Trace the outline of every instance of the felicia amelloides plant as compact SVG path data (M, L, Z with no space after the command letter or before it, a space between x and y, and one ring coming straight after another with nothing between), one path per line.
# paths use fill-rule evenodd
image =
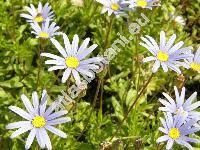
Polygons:
M187 65L188 63L188 68L192 68L191 69L198 72L199 74L200 72L200 47L199 47L195 54L193 58L190 58L186 60Z
M181 114L186 120L191 119L195 119L200 118L200 112L194 110L197 109L200 105L200 101L196 102L193 103L193 102L197 96L197 92L194 92L189 98L185 100L185 91L186 91L185 87L183 87L180 95L179 94L177 87L174 87L176 100L175 102L167 93L163 93L163 94L167 100L167 101L163 99L159 99L159 101L166 107L160 107L159 110L172 113L174 115L176 115Z
M40 25L36 22L30 24L32 28L34 31L31 32L34 33L36 36L36 38L40 38L45 39L52 38L56 35L60 35L62 33L56 31L59 30L60 27L55 25L57 24L54 22L53 21L50 25L50 20L48 17L44 23L42 23L42 27L40 27Z
M84 75L92 78L94 76L91 70L95 69L99 69L99 66L95 64L104 60L102 57L95 57L87 59L85 59L97 46L98 45L94 44L89 47L88 46L90 39L91 38L86 38L83 42L81 46L79 46L79 39L78 35L75 35L71 44L66 34L63 33L62 36L63 36L64 44L64 49L57 40L53 39L51 39L51 41L55 46L59 52L62 56L62 57L49 53L42 53L41 56L43 56L51 58L51 60L49 60L45 61L45 64L51 65L55 65L48 69L48 71L52 71L56 70L65 69L62 79L62 83L65 83L71 74L72 74L75 80L77 85L81 84L81 79L79 74L83 74Z
M159 6L160 6L159 1L160 0L95 0L98 2L102 4L103 6L101 13L103 14L104 13L108 12L108 16L115 14L117 17L122 16L127 16L127 12L135 10L135 8L139 7L142 8L147 8L152 9L152 7Z
M189 135L199 131L200 129L200 128L196 127L194 127L194 124L198 121L195 119L188 120L188 122L185 122L185 118L180 114L179 114L176 116L172 116L172 114L171 113L167 113L166 115L165 113L165 119L161 118L162 127L159 128L160 131L164 133L164 136L159 137L157 140L158 143L162 142L167 141L166 149L168 150L172 149L173 144L176 143L177 143L186 147L191 150L193 149L191 145L187 142L199 143L200 141L199 139L191 138L190 139Z
M176 100L175 102L167 93L163 93L163 94L167 100L163 99L158 100L166 107L160 107L159 110L165 112L165 119L162 118L160 119L163 127L160 127L159 130L165 134L165 135L157 139L158 144L159 143L165 141L167 141L166 149L171 149L173 145L174 141L175 142L188 148L192 150L192 147L188 142L200 143L200 139L190 138L189 135L194 133L200 131L200 129L197 125L197 123L200 119L200 112L194 110L197 109L200 105L200 101L196 102L193 103L193 102L197 95L197 92L194 92L189 98L185 100L185 87L183 87L180 96L177 87L174 87Z
M127 8L126 4L123 4L121 0L95 0L98 2L102 4L103 6L101 13L103 14L104 13L108 12L108 16L113 15L111 14L115 14L118 18L120 14L121 15L126 15L125 10Z
M104 67L106 63L105 57L92 52L106 53L113 50L115 45L111 48L107 49L112 39L110 34L114 32L113 25L117 25L113 18L121 16L128 17L120 19L121 23L129 24L131 20L130 13L145 12L151 12L154 7L160 6L160 0L95 0L90 2L95 5L89 15L84 14L84 8L88 3L85 1L72 0L72 5L81 6L77 9L82 13L92 21L92 18L98 10L98 6L102 6L101 13L108 13L105 20L109 20L98 34L93 34L93 30L102 26L96 26L95 22L91 27L89 24L85 25L88 30L92 29L91 34L86 34L91 31L85 31L78 34L75 29L65 28L65 21L60 27L55 23L54 14L48 2L44 5L39 1L37 8L30 3L30 7L25 7L28 13L19 15L27 20L31 27L31 31L40 42L38 52L38 56L33 63L37 65L37 73L35 90L32 94L32 101L22 93L21 98L26 110L20 108L15 106L9 106L10 110L24 119L7 124L6 129L10 130L17 129L9 136L13 139L28 131L29 133L25 141L25 149L30 149L33 144L35 137L38 144L41 149L60 149L60 141L57 141L58 147L53 148L54 142L54 136L49 135L50 132L62 138L67 138L67 134L63 131L68 131L67 126L71 121L71 116L74 117L72 124L72 130L78 128L79 133L73 131L71 137L66 140L64 150L70 140L77 140L72 144L80 142L84 135L88 141L87 133L91 132L89 128L93 118L98 117L97 123L103 121L101 125L98 124L98 128L92 124L91 128L95 128L100 134L101 127L104 131L104 123L109 122L108 130L112 129L112 133L104 134L99 139L106 138L106 141L101 144L102 150L111 149L114 142L118 139L122 140L131 139L143 139L142 134L136 136L132 133L126 137L127 132L123 132L118 135L118 131L123 130L123 126L129 125L125 128L128 132L133 130L131 124L128 120L133 109L140 106L139 100L145 95L149 84L151 83L155 76L160 77L158 70L162 68L163 74L172 70L173 74L184 74L186 69L192 69L195 73L200 72L200 47L193 55L192 50L192 46L184 47L185 41L175 42L177 38L176 33L169 37L165 35L172 32L167 30L160 32L159 43L156 37L152 37L148 35L143 35L147 30L140 30L139 34L129 37L130 41L124 36L118 33L118 39L113 43L122 45L134 44L136 51L133 56L125 55L126 59L133 63L133 72L131 80L139 80L134 82L121 80L120 75L125 76L128 80L130 73L125 75L121 67L117 68L113 71L109 66ZM164 112L164 117L160 118L161 126L158 130L162 132L162 137L155 136L154 143L164 144L166 142L166 149L172 149L176 143L189 149L193 149L190 143L199 143L200 139L192 137L200 130L199 126L200 114L199 109L200 103L197 99L197 92L191 93L188 97L184 83L180 88L174 87L175 95L173 96L167 92L163 92L164 97L156 101L160 104L159 111ZM112 114L111 117L104 118L103 106L109 102L104 101L103 90L109 88L104 84L120 79L120 84L114 84L115 93L119 87L120 93L119 98L125 99L125 102L119 103L117 99L114 99L120 117L118 127L114 121L105 119L112 119ZM42 89L47 89L49 94L54 94L52 89L61 90L56 87L60 85L64 88L64 98L60 97L52 103L47 103L47 90L39 91ZM90 100L91 104L84 99L82 99L86 94L87 89L95 90L89 84L92 80L87 79L95 79L94 84L96 90L94 93L94 98ZM142 70L142 59L144 63L149 63L153 61L152 73L150 70L145 76L144 83L139 83L140 79L143 81L142 74L145 70ZM52 78L47 77L49 83L53 77L57 80L51 86L40 83L42 78L41 70L44 75L51 73ZM144 47L144 51L150 52L148 57L139 59L140 48ZM80 92L74 99L70 97L72 93L72 87L78 87ZM80 120L80 124L76 125L76 120L79 116L83 116L89 113L88 121ZM131 27L127 29L133 29L135 24L137 24L141 29L146 27L138 18L136 23ZM121 73L114 78L110 74L115 71ZM93 149L97 149L96 142L90 140ZM84 107L85 110L90 112L82 112L79 115L80 107ZM128 106L125 106L128 95L131 99ZM127 83L127 87L123 90L121 87L124 83ZM103 35L101 40L97 39L105 32L105 39ZM40 101L37 92L42 93ZM62 108L60 107L64 99L66 99ZM60 127L65 127L61 132ZM132 93L128 89L134 89ZM114 94L106 93L114 97ZM110 103L114 102L111 97ZM112 92L113 87L108 90ZM113 51L114 54L120 51ZM97 114L95 109L99 109ZM145 118L148 116L144 112ZM132 44L131 39L135 41ZM122 50L119 55L123 54ZM137 60L133 59L137 56ZM57 22L62 22L62 19ZM96 74L99 77L95 78ZM108 80L105 79L108 75ZM70 117L65 116L70 114ZM79 148L83 145L78 145ZM103 71L103 73L97 74Z
M124 2L130 5L128 6L133 9L137 7L146 8L152 9L152 7L155 7L160 6L159 2L161 1L158 0L129 0Z
M185 62L185 60L193 57L193 55L191 51L192 47L188 47L180 48L183 46L184 42L182 41L178 42L177 44L173 45L175 41L176 37L176 35L174 34L170 37L168 41L166 40L166 36L164 31L161 31L160 34L160 43L158 44L155 40L155 39L147 35L146 36L141 38L143 42L142 42L139 44L149 50L150 53L154 55L143 59L143 62L155 61L154 66L153 64L152 72L156 73L161 66L165 73L166 72L170 69L171 69L179 74L181 74L181 70L179 68L180 66L187 67L187 65Z
M39 101L37 93L35 92L32 93L32 96L33 106L27 97L23 94L21 97L23 103L26 109L26 111L25 111L18 107L14 106L10 106L9 109L17 114L23 118L27 120L26 121L22 121L11 123L6 126L6 129L17 129L16 131L12 133L11 138L14 138L25 132L30 131L28 138L27 137L25 148L28 149L30 148L32 143L33 143L35 136L39 145L42 149L46 147L49 150L53 149L52 148L51 142L46 130L47 130L63 138L66 138L67 136L65 133L58 129L53 126L61 124L71 121L71 118L67 117L60 117L65 115L68 113L66 110L62 110L57 112L54 112L56 108L60 105L61 100L53 102L48 108L46 108L47 102L47 94L46 90L43 90L41 101Z
M54 15L53 11L51 11L51 6L49 6L49 3L46 3L43 7L40 1L39 3L38 6L38 8L35 8L33 4L30 4L30 7L26 6L25 5L25 9L30 13L28 14L22 14L19 16L26 18L28 22L35 22L40 23L45 22L47 18L52 19L53 19Z

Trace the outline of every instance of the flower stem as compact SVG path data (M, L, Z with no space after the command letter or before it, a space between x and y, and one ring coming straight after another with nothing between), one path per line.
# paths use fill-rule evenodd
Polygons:
M87 121L84 127L84 128L81 133L79 137L78 138L79 140L80 138L83 134L88 125L93 111L96 104L97 98L101 87L101 90L103 90L103 85L104 87L103 82L103 78L100 78L98 81L98 83L94 98L92 108L90 114L90 116L89 116ZM112 28L113 16L110 20L108 28L107 27L106 38L104 44L104 49L106 49L109 41L109 36ZM103 97L102 99L103 95L103 91L101 91L102 96L101 94L100 99L100 112L102 112L102 103L103 99L102 101Z
M104 44L104 49L106 49L108 45L109 41L109 36L111 31L114 18L114 16L111 16L108 27L106 32L106 36Z
M40 54L40 53L44 51L44 40L42 39L40 39L40 47L38 53L38 59L39 57L38 66L38 71L36 85L36 89L37 91L40 84L40 79L42 67L42 58Z
M143 94L145 90L151 81L153 77L154 74L152 72L152 75L148 78L147 82L146 82L137 96L135 100L135 102L134 100L132 104L124 116L123 120L120 122L117 128L117 129L109 141L113 141L112 140L116 135L118 132L120 128L124 122L128 117L129 114L135 105Z
M136 72L138 72L137 80L135 81L137 81L136 85L137 84L136 86L137 96L139 91L140 79L139 81L140 77L140 72L141 74L139 61L138 48L138 42L139 36L137 33L136 40L136 47L135 45L136 51Z
M99 78L97 88L95 94L92 106L90 114L86 123L80 135L77 139L78 140L81 138L87 127L90 121L90 119L92 115L92 113L96 104L96 102L98 95L101 85L101 81Z
M104 44L103 50L105 50L107 47L109 43L109 38L111 31L113 23L114 17L115 16L111 16L108 27L106 33L106 38ZM99 112L102 113L103 98L103 94L104 80L103 82L104 79L103 78L99 80L101 80L101 87L100 91L101 89L100 96L100 107ZM110 70L109 67L108 70Z

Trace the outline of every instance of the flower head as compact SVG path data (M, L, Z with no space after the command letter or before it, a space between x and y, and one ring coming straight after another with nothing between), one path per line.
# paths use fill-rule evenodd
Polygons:
M33 33L37 36L35 37L38 38L46 39L54 37L55 35L59 35L61 33L56 31L61 27L55 25L57 24L54 22L50 24L50 20L48 19L47 18L46 22L42 23L42 27L41 28L37 22L31 23L31 26L34 31L31 32Z
M187 142L192 142L199 143L200 141L200 140L193 138L188 137L189 134L192 134L199 131L200 129L200 128L196 127L193 127L193 125L198 121L194 119L188 120L185 124L185 122L184 118L178 115L173 117L171 113L167 113L166 115L165 113L165 119L161 118L160 119L163 127L159 127L159 130L165 134L165 135L158 138L157 141L159 143L165 141L167 141L166 149L168 150L171 149L174 143L175 142L188 148L188 149L192 149L192 146Z
M190 68L194 70L195 71L199 72L200 74L200 47L199 47L195 54L193 58L190 58L186 60L187 65L188 63L188 68Z
M179 24L183 26L187 23L186 22L185 19L181 16L174 16L174 21Z
M102 14L108 12L108 14L109 16L114 13L117 17L120 15L126 15L125 10L127 5L122 3L122 1L120 0L95 0L98 2L102 4L103 6L103 8L101 12Z
M72 120L68 117L60 117L68 113L66 110L63 110L56 112L53 111L60 105L60 101L52 103L46 110L47 100L47 94L46 90L43 90L41 101L39 104L38 96L36 92L33 92L32 95L33 105L31 104L29 100L25 95L21 95L21 98L25 107L27 111L25 111L18 107L14 106L10 106L9 109L17 114L23 118L27 120L28 121L22 121L11 123L6 126L6 129L17 129L16 131L12 133L11 138L14 138L25 132L30 131L28 138L27 137L25 148L29 149L35 137L36 137L37 141L39 145L42 149L46 147L49 150L53 149L52 148L51 142L46 130L47 130L61 137L66 138L67 136L65 133L58 129L53 126L56 125L64 123L71 121Z
M89 38L85 39L80 47L78 46L79 42L79 38L78 35L75 35L71 44L66 34L63 33L63 36L65 48L63 48L57 40L53 39L51 39L51 41L55 46L58 50L62 56L62 57L53 54L47 53L42 53L41 56L43 56L51 58L53 60L49 60L45 61L45 64L49 64L54 65L47 70L50 71L62 69L66 69L65 70L63 74L62 81L64 84L72 73L72 75L76 81L77 86L78 85L82 82L80 78L79 73L83 75L83 77L88 77L93 78L94 76L93 71L91 70L95 70L99 69L98 63L104 60L102 57L95 57L87 59L84 59L98 46L95 44L91 45L93 46L87 47L89 43L90 39Z
M200 101L193 103L192 103L196 97L197 96L197 92L194 92L186 101L185 98L185 87L183 87L180 96L177 87L174 87L176 99L176 101L173 100L167 93L163 93L163 94L167 100L163 99L159 99L159 100L164 106L165 107L160 107L159 110L172 113L172 114L177 115L181 115L181 116L186 118L186 120L191 119L200 119L200 112L195 111L200 105Z
M20 14L20 16L26 18L28 22L35 22L40 23L46 21L47 18L51 19L55 16L54 15L53 11L51 11L51 6L49 6L49 3L46 3L43 8L43 6L42 6L41 2L39 2L37 10L32 3L31 5L30 3L30 7L26 6L25 9L30 13L28 14Z
M165 73L166 72L167 72L169 68L178 73L179 74L181 74L181 72L179 68L179 66L183 66L186 68L187 68L187 64L183 61L186 59L193 57L193 55L191 52L192 47L190 47L180 48L183 46L184 42L182 41L178 42L177 44L173 45L176 38L176 36L175 34L171 36L168 42L166 42L165 32L163 31L161 31L160 36L160 45L158 45L156 41L151 37L147 35L146 36L141 38L142 39L144 43L141 42L140 45L148 49L154 56L146 57L148 58L143 59L143 62L155 61L154 65L152 69L152 70L155 74L161 65Z
M156 6L160 6L159 1L160 0L130 0L123 2L130 5L128 6L133 9L137 7L146 8L152 9L152 7Z

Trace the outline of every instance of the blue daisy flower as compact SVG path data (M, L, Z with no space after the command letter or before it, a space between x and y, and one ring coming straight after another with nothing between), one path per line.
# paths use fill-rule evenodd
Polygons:
M137 7L146 8L152 9L152 7L159 6L160 6L160 1L158 0L130 0L123 2L130 5L128 6L133 9Z
M194 69L193 70L198 72L199 74L200 72L200 47L199 47L195 54L193 58L187 59L186 62L188 64L188 68Z
M185 120L192 119L200 119L200 112L195 111L200 105L200 101L198 101L194 103L192 103L197 96L197 92L194 92L186 101L185 98L185 87L183 87L180 96L177 87L174 87L176 99L176 101L173 100L167 93L163 93L163 94L167 100L163 99L159 99L159 100L164 106L165 107L160 107L159 110L172 113L172 114L177 115L183 115L181 116L188 118Z
M169 68L178 73L179 74L181 74L181 70L178 68L181 66L187 68L187 63L186 65L185 60L193 57L193 55L191 52L192 47L190 47L180 48L183 46L184 42L182 41L178 42L177 44L173 45L176 38L176 36L175 34L171 36L168 42L166 40L165 32L163 31L161 31L160 36L160 44L157 44L157 43L154 38L151 37L147 35L146 36L141 38L143 42L140 42L140 45L144 47L150 51L154 56L151 56L143 59L143 62L155 61L152 70L153 73L157 72L161 65L162 69L163 67L164 72L167 72Z
M94 78L94 74L92 70L96 70L99 69L99 65L98 67L99 62L105 61L103 57L95 57L87 59L85 59L89 54L95 50L98 45L94 44L89 47L88 46L90 39L89 37L85 39L80 47L78 46L79 42L79 38L78 35L74 35L73 39L72 44L70 42L67 35L63 33L63 38L65 47L63 48L58 41L52 38L51 41L55 46L62 56L61 57L50 53L42 53L41 56L43 56L51 58L53 60L49 60L45 61L45 64L54 65L48 69L48 71L52 71L56 70L65 69L62 79L62 83L65 83L71 74L72 74L75 80L77 85L81 84L81 79L79 73L85 76L85 77Z
M46 130L47 130L63 138L66 138L67 136L64 132L54 127L56 125L64 123L71 121L71 118L67 117L60 117L68 113L66 110L62 110L55 112L54 111L60 104L61 100L53 102L46 110L47 100L47 94L46 90L43 90L41 101L39 104L38 96L36 92L32 93L33 106L27 97L23 94L21 97L23 103L27 111L15 106L10 106L9 109L23 118L27 120L28 121L22 121L11 123L6 126L6 129L17 129L16 131L12 133L11 138L14 138L28 131L30 131L30 132L26 141L25 149L29 149L30 148L32 143L33 143L35 136L39 145L42 149L46 147L49 150L53 149L52 148L51 142Z
M54 16L53 10L52 12L51 10L51 6L49 6L49 3L46 3L43 8L43 6L42 6L41 2L39 2L38 7L39 8L35 8L33 4L30 4L30 7L26 6L25 5L25 9L30 13L28 14L20 14L20 16L27 19L27 22L36 22L40 23L46 21L47 17L48 18L51 20Z
M196 132L200 131L200 127L196 127L192 126L198 121L194 119L192 119L190 120L185 123L185 122L184 118L178 115L173 117L171 113L167 113L166 115L165 113L165 119L161 118L160 119L163 127L159 127L159 130L165 134L165 135L160 137L157 139L157 143L167 141L166 149L168 150L172 148L174 143L175 142L186 147L191 150L193 149L189 142L199 143L200 141L199 139L191 138L187 136Z
M126 17L127 13L126 15L125 10L127 7L127 5L121 2L123 1L119 0L95 0L98 2L102 4L103 6L101 13L103 14L104 13L108 12L108 14L109 16L113 14L114 14L118 17L121 15L125 15Z
M59 30L60 27L55 25L57 24L54 22L50 24L50 20L48 19L46 19L46 22L42 23L42 27L40 27L40 25L36 22L30 24L32 28L34 31L31 32L34 33L36 36L36 38L41 38L45 39L52 38L56 35L61 35L59 34L61 33L56 31Z

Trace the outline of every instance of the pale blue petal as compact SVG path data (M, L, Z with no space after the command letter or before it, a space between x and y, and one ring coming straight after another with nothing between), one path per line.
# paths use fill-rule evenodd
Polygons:
M164 132L162 133L168 134L168 132L165 128L159 127L159 131Z
M160 34L160 49L163 50L164 50L166 42L165 32L163 31L161 31Z
M192 146L187 142L180 139L179 139L175 141L177 142L177 143L186 147L190 150L193 150Z
M52 114L47 117L46 119L49 121L56 118L60 117L68 113L68 111L66 110L61 110L63 111L59 111Z
M183 45L184 43L185 42L181 41L176 44L170 49L169 49L168 53L169 55L180 49Z
M144 64L145 63L151 61L153 61L157 59L156 57L150 56L151 57L147 57L143 59Z
M29 134L28 139L27 137L25 148L28 149L30 148L32 144L36 134L36 131L34 127Z
M51 41L55 46L60 53L60 55L61 53L64 58L65 58L69 55L67 55L65 50L64 49L57 40L56 40L52 38L50 39Z
M32 105L27 97L23 94L22 93L21 98L22 99L24 106L25 106L27 111L30 113L34 113L34 110Z
M26 127L26 125L30 125L30 121L18 121L20 122L9 123L6 127L6 129L13 129L17 128Z
M42 131L41 132L42 129L41 128L37 128L36 131L36 138L39 145L41 149L45 148L45 144L42 134L41 135Z
M34 91L32 94L33 105L35 110L35 113L38 114L39 112L38 108L39 106L39 102L37 92Z
M66 123L66 122L70 122L71 120L71 118L67 117L62 117L60 118L48 121L47 124L48 125L54 125Z
M197 95L197 92L194 92L186 101L183 105L183 106L186 111L191 104L194 99L196 99Z
M169 139L168 135L165 135L160 137L155 141L158 143L163 142L169 140Z
M33 127L32 125L28 125L27 123L26 127L19 128L19 129L12 133L13 134L9 137L13 139L14 138L22 134L23 133L24 133L34 128Z
M43 115L46 109L47 101L47 91L45 90L43 90L42 95L41 102L39 106L40 110L39 113L40 111L40 115Z
M98 45L97 44L93 44L93 45L86 49L83 53L79 54L77 54L77 58L80 60L84 59L87 55L88 55L94 50L95 50Z
M168 42L166 43L165 50L168 51L172 46L173 45L176 38L176 35L174 33L170 38Z
M22 117L28 120L32 120L33 119L33 115L31 114L29 114L20 108L15 106L9 106L9 109L17 114Z
M67 67L63 65L57 66L58 65L51 67L47 70L49 71L53 71L58 70L66 69Z
M152 71L153 73L157 72L160 66L160 61L156 60L156 61L153 66Z
M176 109L176 104L174 100L166 93L163 92L162 94L166 97L169 102L170 102L172 109Z
M79 38L77 34L75 34L73 38L72 45L72 47L73 55L77 54L78 48Z
M51 105L46 111L44 114L44 117L47 118L48 118L49 115L61 104L61 101L54 101Z
M78 85L82 82L81 81L80 77L77 71L73 69L72 72L72 73L77 85Z
M45 128L51 132L63 138L66 138L67 136L64 132L52 126L48 125L46 125Z
M65 61L65 59L59 56L49 53L41 53L41 56L49 57L49 58L62 61Z
M166 149L169 150L172 148L174 141L175 140L169 139L166 146Z
M52 147L50 139L45 129L43 128L41 128L41 134L44 141L47 149L50 150L52 149Z
M67 68L63 74L62 81L62 83L65 83L69 77L72 71L72 69L71 68Z
M90 39L91 38L86 38L83 42L78 51L78 54L82 54L86 49L89 43Z

